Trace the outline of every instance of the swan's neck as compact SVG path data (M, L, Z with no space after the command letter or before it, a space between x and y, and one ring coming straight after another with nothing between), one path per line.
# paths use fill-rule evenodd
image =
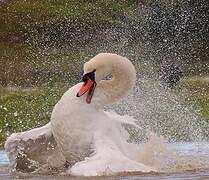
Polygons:
M103 106L116 102L127 95L130 89L134 86L136 77L136 74L134 66L127 60L126 62L126 60L119 63L116 63L112 65L112 73L111 71L112 79L110 80L103 80L98 83L97 90L99 97L100 95L99 102Z

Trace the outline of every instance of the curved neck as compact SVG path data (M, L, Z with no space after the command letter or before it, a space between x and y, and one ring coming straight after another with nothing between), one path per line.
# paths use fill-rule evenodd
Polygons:
M115 102L126 96L131 88L133 87L135 83L136 75L135 69L131 62L128 60L126 59L123 61L113 63L111 69L113 70L111 71L112 79L110 80L103 80L98 83L97 87L97 91L100 98L97 99L102 106L103 106L114 103Z

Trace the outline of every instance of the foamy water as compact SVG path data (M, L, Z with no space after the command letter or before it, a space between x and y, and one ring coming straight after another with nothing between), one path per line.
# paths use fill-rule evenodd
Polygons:
M157 172L164 173L178 173L182 172L191 171L204 170L209 169L209 142L183 142L167 143L164 139L151 132L148 135L148 142L138 144L139 148L139 152L138 154L137 161L151 167L156 168ZM8 165L9 163L6 153L2 150L0 153L0 165Z
M175 179L184 178L188 179L209 178L209 172L208 174L209 164L209 142L188 142L168 143L164 143L162 138L157 137L153 134L151 134L151 139L146 143L139 144L141 151L138 157L142 159L140 161L153 166L163 173L149 173L143 174L138 172L130 174L126 173L110 177L108 179L136 179L138 176L141 179ZM9 175L8 170L5 165L8 165L8 160L5 152L0 150L0 179L13 179L13 177ZM28 174L24 176L26 176L32 179L40 179L44 178L51 179L57 178L64 179L72 179L68 176L58 175L40 175ZM18 178L22 178L19 175Z
M151 136L152 136L150 140L146 143L142 145L141 144L142 148L140 155L138 156L140 157L142 162L156 168L158 172L171 173L180 173L188 171L192 171L209 170L209 143L207 142L181 142L169 143L163 142L163 139L156 136L152 134Z

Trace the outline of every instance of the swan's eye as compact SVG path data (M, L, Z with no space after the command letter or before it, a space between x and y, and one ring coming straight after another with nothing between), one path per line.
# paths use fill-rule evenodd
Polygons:
M103 80L111 80L112 78L112 74L110 74L106 76Z

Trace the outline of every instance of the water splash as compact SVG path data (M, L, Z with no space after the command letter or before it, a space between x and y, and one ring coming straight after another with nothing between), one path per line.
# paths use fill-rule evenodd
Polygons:
M208 123L199 118L194 112L194 109L183 104L180 97L171 91L168 91L161 86L159 82L151 79L139 79L137 82L135 87L128 97L120 102L110 107L120 114L127 114L137 119L137 124L144 130L131 130L129 131L135 141L140 141L144 139L146 133L148 129L166 138L169 142L184 141L197 141L204 140L208 138L207 134L209 127Z
M208 154L209 146L207 142L185 142L167 143L163 137L150 132L148 135L148 139L150 139L144 144L140 144L141 148L139 156L140 162L153 167L157 169L159 172L172 173L189 171L193 171L204 170L209 168L209 162L208 164L209 156L209 152Z

